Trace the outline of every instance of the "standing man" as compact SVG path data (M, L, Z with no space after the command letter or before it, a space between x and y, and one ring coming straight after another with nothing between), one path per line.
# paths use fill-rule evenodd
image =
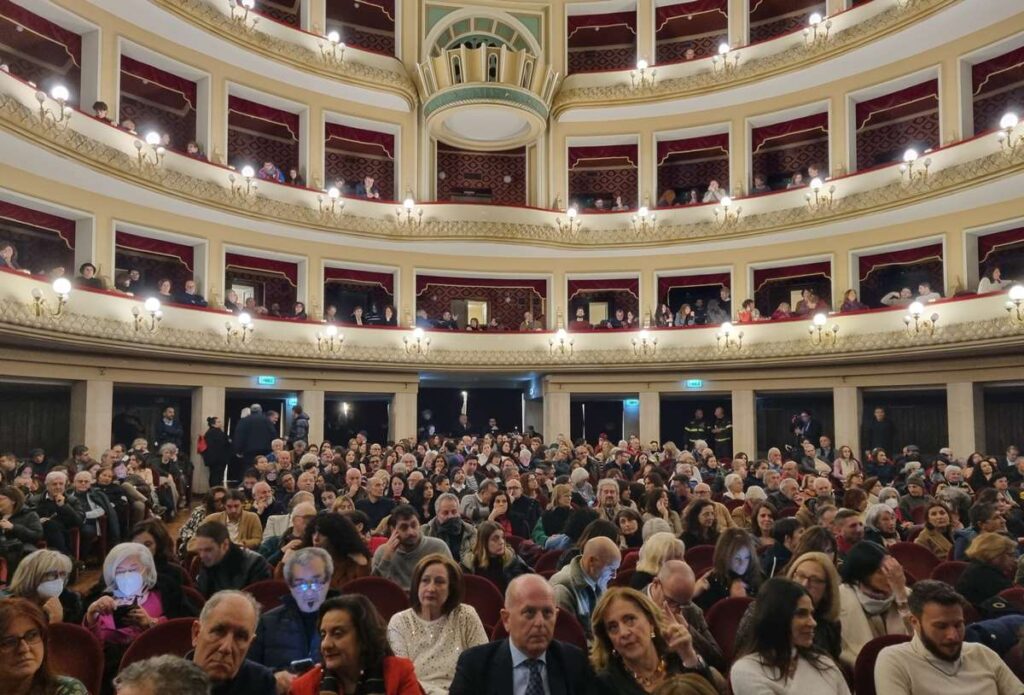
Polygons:
M872 451L880 447L888 454L893 454L896 437L895 427L887 417L886 411L882 406L874 408L872 419L865 424L861 443L864 448L864 461L870 460Z
M725 411L722 406L717 406L714 412L714 420L711 426L711 431L714 441L714 447L715 454L718 459L731 458L732 454L733 425L730 419L726 417Z
M309 415L305 413L301 405L295 405L292 409L292 421L289 430L287 443L290 448L298 441L308 442L310 420Z
M703 409L697 408L694 413L693 419L688 423L684 429L689 449L694 450L697 441L708 441L710 437L710 433L708 425L706 421Z
M155 443L157 448L166 443L172 443L181 451L184 447L184 432L182 424L176 417L176 413L175 408L169 406L164 409L161 420L157 423L154 434Z
M263 413L261 404L251 404L250 409L250 414L239 421L234 433L234 445L236 455L242 458L241 466L229 466L228 476L230 484L237 485L240 481L242 471L253 466L256 456L269 454L272 449L272 442L277 436L277 432L269 419Z

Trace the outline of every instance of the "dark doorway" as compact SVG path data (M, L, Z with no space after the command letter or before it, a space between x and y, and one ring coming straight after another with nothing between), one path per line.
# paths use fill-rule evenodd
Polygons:
M389 440L390 397L361 396L357 394L346 394L332 393L326 395L324 410L324 437L335 446L346 446L348 441L361 431L366 433L368 441L372 443L383 443Z
M456 425L462 408L464 391L466 395L468 421L476 434L486 432L489 418L495 418L499 427L504 431L523 431L523 388L482 387L461 389L452 387L431 387L420 389L418 399L419 418L418 427L423 427L425 423L423 415L424 410L430 410L433 422L437 432L444 435L451 433Z
M903 447L909 444L916 444L925 458L931 460L937 454L939 449L948 445L948 426L947 395L944 388L901 391L879 390L864 391L862 425L873 417L874 408L883 406L895 430L895 452L888 452L892 458L898 456Z
M112 441L130 447L133 439L143 437L148 441L152 451L156 426L162 417L164 409L172 406L175 410L175 417L181 424L184 430L184 449L183 454L187 455L187 450L192 440L191 423L191 412L192 398L190 389L147 386L115 385L113 397ZM98 458L98 454L94 451L93 456Z
M622 439L624 406L622 398L591 398L593 399L572 400L570 404L570 434L573 441L583 439L591 444L596 443L603 432L607 439L616 444Z
M279 416L277 428L279 437L283 438L287 431L286 417L290 409L287 393L229 391L226 396L225 405L226 412L224 418L226 430L231 437L235 428L240 420L243 409L247 412L251 405L258 403L266 416L275 411Z
M1024 383L1013 384L992 384L984 386L984 453L999 457L1001 462L1008 446L1013 445L1024 448Z
M792 447L794 451L799 451L799 443L794 432L795 420L805 408L809 410L813 420L820 423L822 433L832 438L834 433L833 397L831 391L809 391L798 393L780 393L758 394L755 401L756 407L757 442L758 458L767 457L767 450L772 447L779 447L786 456L786 446ZM817 446L819 442L812 442Z
M725 408L726 416L732 420L731 397L729 393L716 394L712 393L701 393L697 394L662 395L660 402L660 432L661 442L672 441L681 449L687 446L687 436L683 428L694 418L695 411L699 408L703 410L705 421L710 424L713 420L715 408L720 406Z
M61 462L70 455L69 429L71 386L67 384L40 384L20 382L0 382L0 453L10 452L21 458L27 458L30 451L36 448L44 449L48 458ZM98 459L100 452L92 452L93 456Z

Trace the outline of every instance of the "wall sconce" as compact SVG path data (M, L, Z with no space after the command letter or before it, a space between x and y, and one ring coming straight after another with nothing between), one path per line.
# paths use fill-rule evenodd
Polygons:
M820 13L815 12L809 16L809 26L803 29L803 34L807 48L811 48L817 45L823 45L827 42L832 24L831 19L824 19Z
M52 284L52 288L57 297L57 306L50 310L47 305L47 300L44 298L42 290L38 288L34 288L31 293L34 300L34 311L37 318L47 314L55 319L61 316L67 303L72 286L68 279L62 277L56 279Z
M1007 157L1011 158L1016 154L1017 150L1024 142L1024 132L1014 134L1020 121L1016 113L1008 112L1001 117L1000 124L1001 131L997 136L1001 148Z
M647 60L641 59L637 61L636 69L630 71L631 84L633 89L643 89L653 87L655 81L656 73L655 69L650 69Z
M934 333L936 324L939 318L938 313L932 313L930 317L924 317L924 306L921 302L915 301L908 306L908 314L904 317L904 321L908 335L912 338L925 333L931 337Z
M245 184L237 183L236 177L234 173L229 173L228 178L231 185L231 191L232 195L240 198L249 198L257 189L258 185L255 179L255 171L253 167L249 165L244 165L240 172Z
M649 230L652 231L656 228L656 215L650 212L649 208L645 205L640 207L631 220L634 232L641 234L646 234Z
M336 325L327 325L323 332L317 333L317 343L318 351L322 353L333 354L340 353L344 340L344 336L340 334Z
M396 220L398 225L411 228L420 226L422 223L423 210L420 208L414 212L415 202L410 194L404 200L402 206L396 209Z
M166 153L166 149L162 144L162 138L160 134L154 131L150 131L145 136L145 143L139 139L135 139L133 144L137 152L137 164L140 169L144 169L147 165L151 167L155 168L160 166Z
M726 322L721 324L720 331L716 336L717 345L719 350L738 350L742 349L743 330L737 331L731 322Z
M132 312L134 319L134 328L136 332L144 330L150 333L155 333L162 318L161 303L157 298L153 297L149 297L144 302L143 306L144 312L137 306L132 307Z
M635 356L645 357L654 355L657 348L657 338L651 335L649 331L645 329L640 331L639 335L631 340Z
M733 72L738 68L740 57L739 51L732 52L728 43L723 42L719 44L717 56L712 56L712 67L714 73L724 75ZM733 56L730 62L730 52Z
M816 313L812 320L812 324L809 328L809 335L811 344L817 347L826 346L834 346L837 341L837 335L839 331L839 326L835 324L831 326L826 326L827 322L827 315L823 313Z
M738 222L743 208L739 206L732 208L732 199L728 196L724 196L721 201L719 206L713 209L716 223L722 226L733 226Z
M903 164L900 165L899 170L906 184L910 184L920 180L921 181L926 180L928 176L928 171L932 160L928 157L921 161L918 153L914 148L910 148L905 151L903 158Z
M319 47L322 59L326 63L330 65L340 66L343 62L346 45L342 40L338 31L331 31L326 35L327 43L321 43Z
M230 11L230 17L237 27L247 30L255 29L261 17L255 16L250 19L249 14L255 7L255 0L228 0Z
M549 353L552 355L559 355L565 357L572 357L574 350L574 339L569 336L564 328L558 329L553 337L549 338Z
M322 217L336 217L341 215L344 210L345 202L341 197L341 191L336 187L332 187L326 191L329 205L325 206L325 201L323 196L318 196L317 199L319 207L319 212Z
M1024 285L1016 284L1011 287L1009 291L1009 299L1006 303L1006 307L1011 321L1015 324L1024 326Z
M229 344L237 340L239 343L244 344L251 342L254 332L253 320L250 314L246 312L241 312L237 317L236 324L229 321L225 322L226 332L226 339Z
M824 184L821 178L816 177L810 181L810 192L805 195L808 206L811 211L820 210L831 209L836 188L834 184L830 185L826 192L823 192Z
M50 98L57 102L57 111L46 108L45 103L48 95L40 89L34 94L39 106L39 114L41 125L56 128L62 132L68 127L73 111L66 103L70 96L68 89L62 85L56 85L50 89Z
M415 327L412 332L412 339L407 336L403 338L406 354L411 355L425 355L429 348L431 341L430 337L426 335L424 329L420 327Z
M560 233L576 236L581 229L581 221L578 216L578 211L575 206L571 206L566 211L566 221L559 218L556 219L556 224Z

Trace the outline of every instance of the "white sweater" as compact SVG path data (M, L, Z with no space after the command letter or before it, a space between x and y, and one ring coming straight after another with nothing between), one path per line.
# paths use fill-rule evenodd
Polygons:
M461 653L468 648L486 643L488 639L481 621L475 609L467 604L459 604L450 614L432 622L423 621L411 608L395 614L389 622L387 633L389 643L397 656L408 658L413 661L417 678L428 695L445 695L448 691L454 676L457 662Z
M765 667L758 655L751 654L738 659L733 665L730 672L733 695L851 695L841 671L829 657L822 657L823 661L829 665L821 671L803 657L799 658L794 674L788 679L778 679L778 674Z

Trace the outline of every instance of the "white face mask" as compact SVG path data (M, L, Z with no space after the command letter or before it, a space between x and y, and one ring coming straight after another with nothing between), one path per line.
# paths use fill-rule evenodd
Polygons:
M57 597L62 593L64 586L64 581L61 579L54 579L40 583L37 587L37 592L40 597L46 599Z
M894 509L898 506L899 500L896 498L891 497L885 500L885 504Z
M143 587L143 579L142 574L136 571L115 575L115 584L118 592L123 596L128 597L137 596L141 591Z

